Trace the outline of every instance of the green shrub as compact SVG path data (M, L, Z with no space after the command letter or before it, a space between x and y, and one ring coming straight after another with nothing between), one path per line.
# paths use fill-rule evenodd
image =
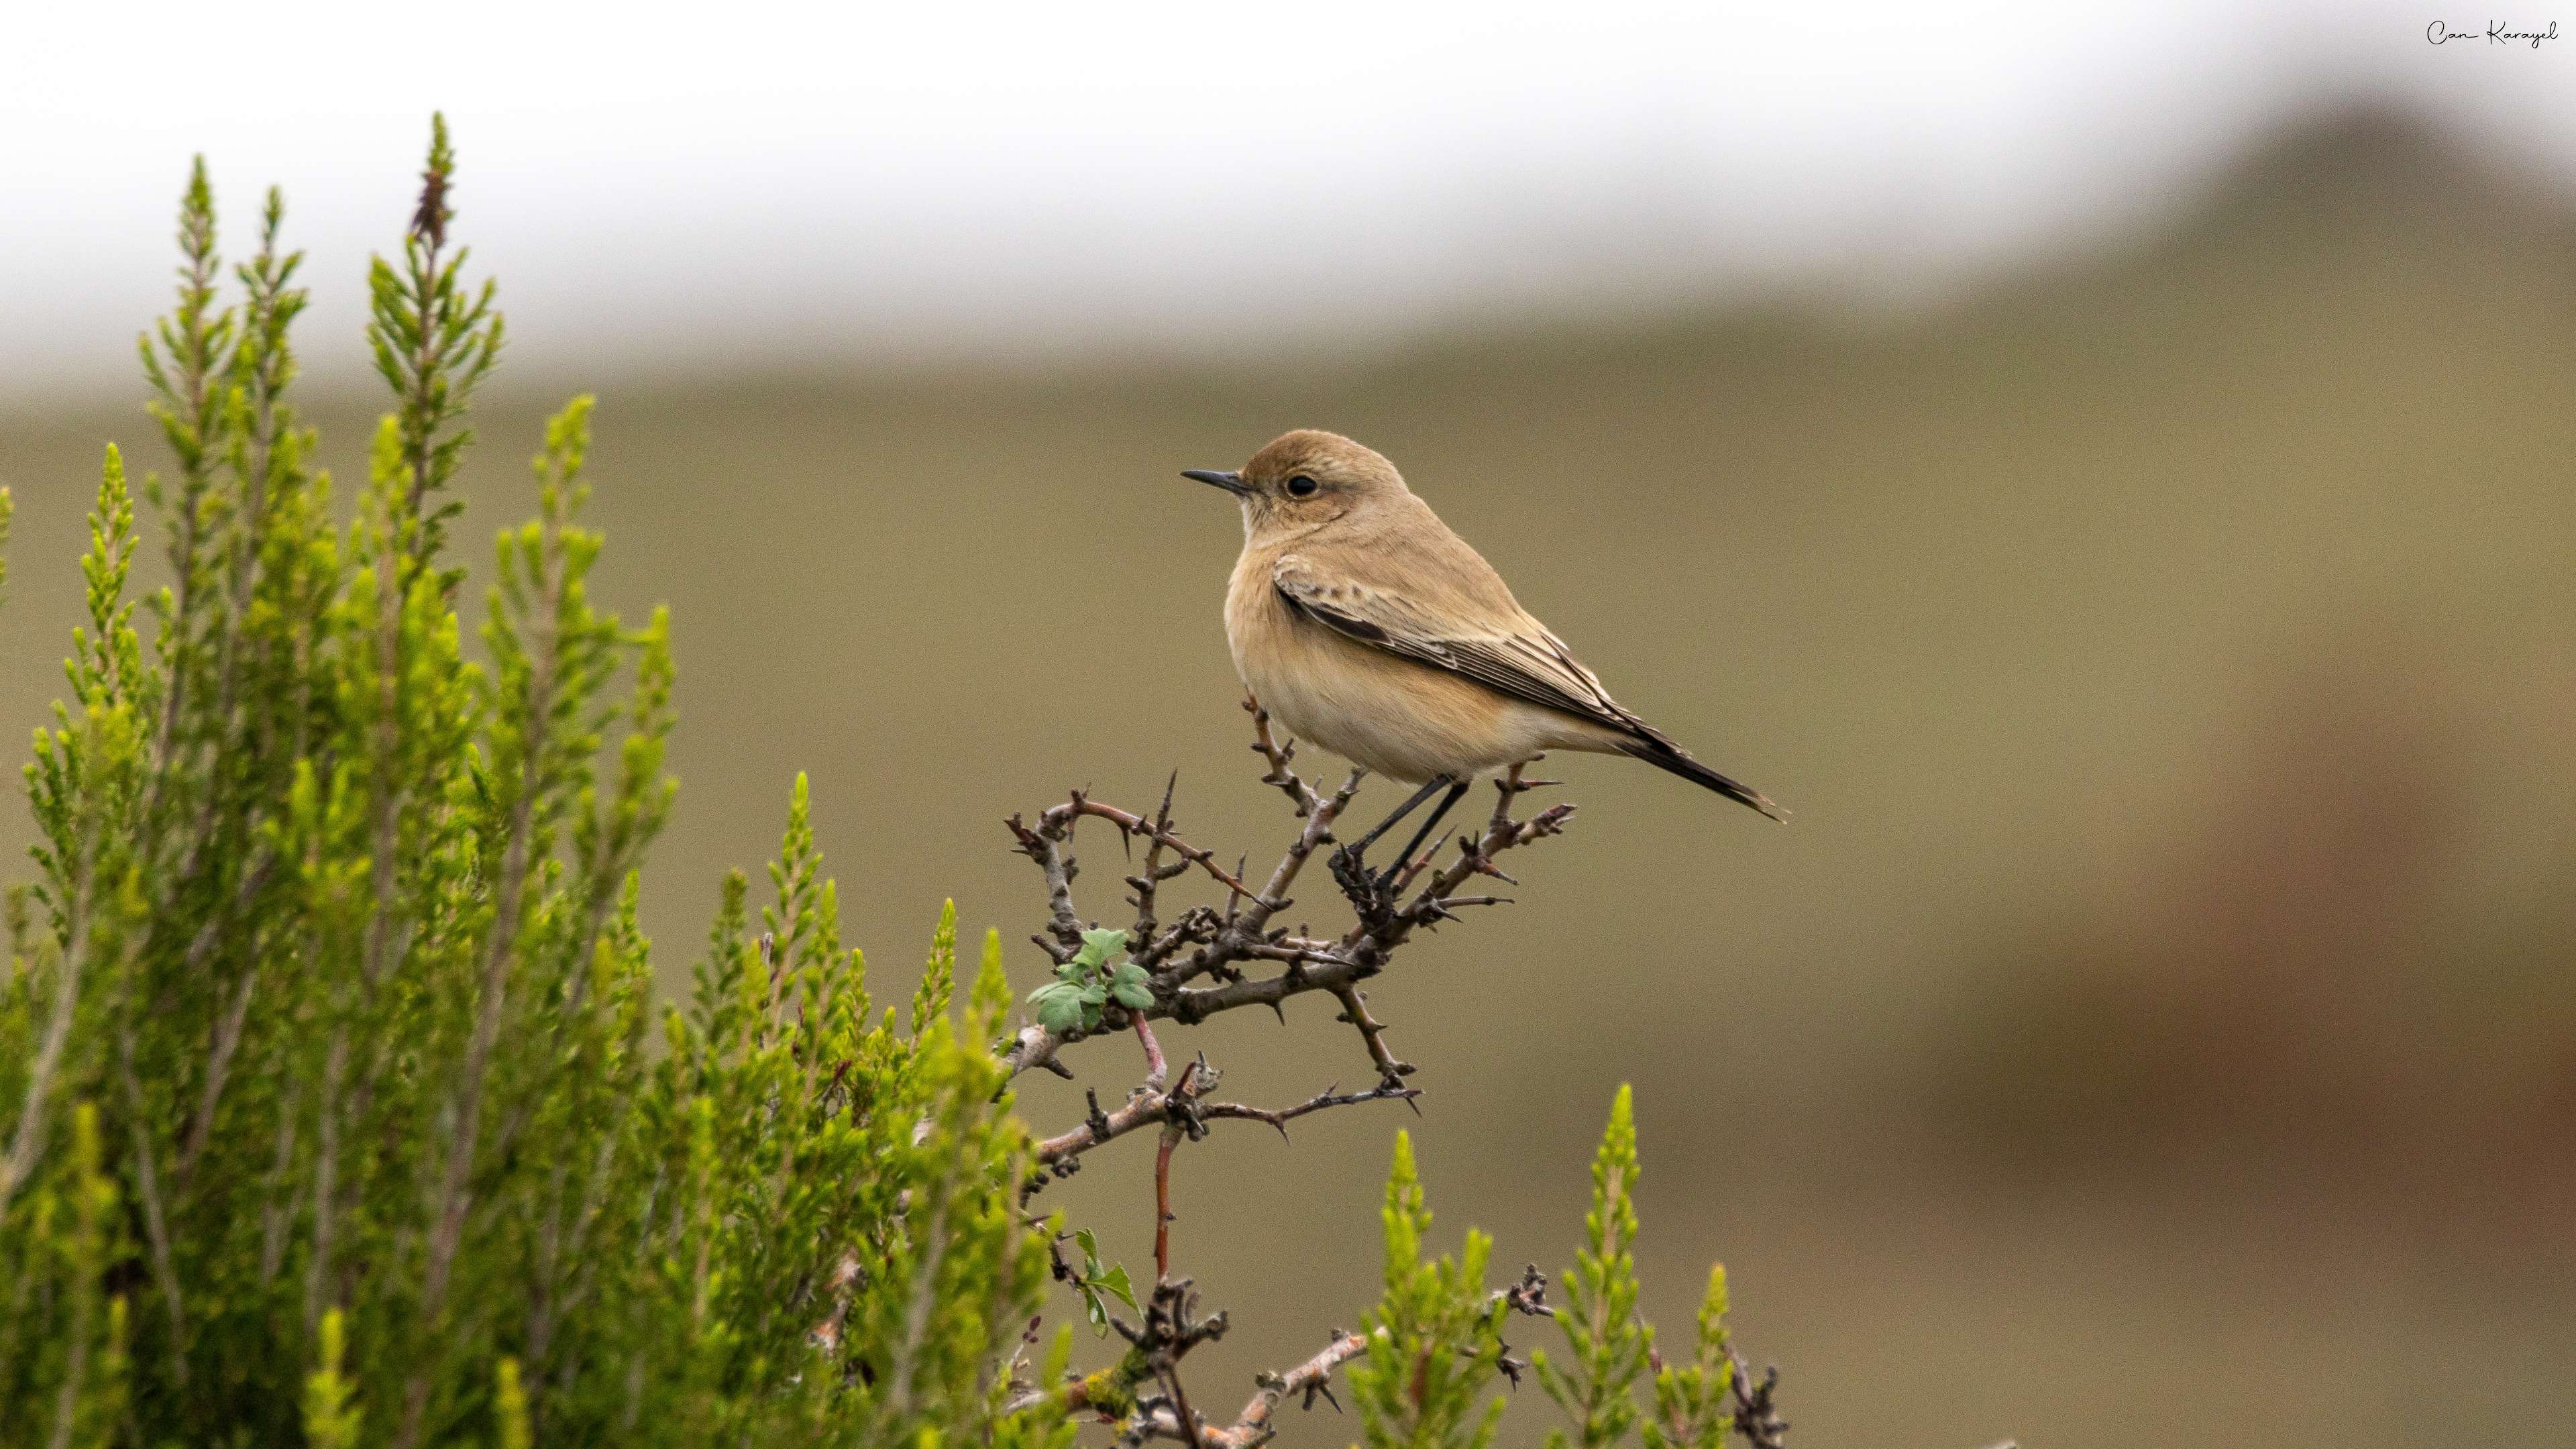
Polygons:
M1204 1446L1260 1443L1284 1397L1322 1393L1343 1363L1371 1445L1487 1443L1507 1312L1544 1312L1542 1278L1488 1291L1480 1237L1457 1260L1423 1261L1421 1192L1400 1139L1387 1213L1386 1301L1228 1424L1187 1410L1179 1360L1221 1329L1160 1260L1149 1292L1028 1203L1049 1178L1130 1127L1160 1128L1162 1160L1212 1118L1285 1119L1320 1107L1413 1095L1356 990L1413 928L1447 914L1478 855L1552 832L1568 807L1497 826L1411 908L1373 910L1341 948L1292 946L1205 906L1159 926L1152 889L1193 865L1243 888L1199 852L1163 868L1169 800L1147 856L1132 930L1082 929L1060 845L1087 801L1020 834L1049 873L1056 982L1039 990L1041 1021L1017 1026L994 932L959 1003L953 907L907 1016L872 1006L859 953L843 947L798 779L758 917L744 877L729 877L686 1004L656 1003L637 868L670 813L671 648L663 615L631 628L586 589L602 540L582 525L590 400L576 397L548 425L534 461L535 516L500 535L479 648L462 639L445 541L470 398L500 357L502 318L448 237L452 158L442 123L400 256L373 264L369 342L391 398L352 509L342 510L293 405L292 325L306 300L272 192L252 257L225 273L202 163L181 203L178 302L140 348L171 471L138 487L165 532L170 585L138 600L127 586L142 534L122 457L105 455L64 699L34 741L35 879L6 898L11 960L0 986L0 1441L15 1445L591 1443L1068 1445L1081 1415ZM1195 1062L1171 1082L1150 1024L1312 989L1338 994L1385 1076L1380 1088L1269 1113L1204 1100L1216 1074ZM1595 1242L1577 1273L1568 1367L1540 1371L1590 1447L1620 1438L1646 1350L1626 1254L1635 1156L1623 1093L1596 1177ZM1085 1035L1135 1030L1153 1074L1125 1109L1040 1142L1009 1114L1011 1077ZM1713 1443L1739 1389L1713 1299L1694 1363L1655 1378L1654 1444ZM1068 1329L1031 1362L1049 1283L1127 1347L1111 1367L1075 1375ZM1270 780L1300 802L1302 863L1340 807L1297 782L1277 748ZM1225 962L1285 953L1287 982L1248 983Z

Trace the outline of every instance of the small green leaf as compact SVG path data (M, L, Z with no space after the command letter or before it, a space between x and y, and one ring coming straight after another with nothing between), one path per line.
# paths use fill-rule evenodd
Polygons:
M1049 1031L1064 1034L1084 1025L1087 1013L1079 990L1063 983L1038 989L1030 998L1040 1024Z
M1111 975L1109 984L1111 995L1123 1005L1136 1010L1145 1010L1153 1004L1153 997L1147 972L1140 966L1131 961L1121 963Z
M1085 1258L1087 1279L1100 1276L1101 1268L1096 1237L1092 1230L1084 1228L1076 1230L1075 1239Z
M1114 1265L1104 1274L1098 1275L1095 1281L1100 1288L1115 1295L1133 1310L1138 1306L1132 1292L1132 1285L1127 1271L1123 1265Z
M1075 959L1076 964L1089 968L1097 968L1106 964L1110 958L1124 947L1128 935L1121 929L1094 929L1083 932L1083 944Z
M1107 1000L1108 988L1096 981L1078 988L1075 993L1078 1000L1086 1006L1099 1006Z

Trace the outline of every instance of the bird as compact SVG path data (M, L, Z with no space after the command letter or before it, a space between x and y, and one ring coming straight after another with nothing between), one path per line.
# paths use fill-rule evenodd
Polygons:
M1259 705L1293 732L1376 774L1421 788L1383 822L1344 850L1354 867L1367 847L1435 794L1446 794L1381 880L1398 872L1477 777L1558 750L1620 755L1643 761L1785 823L1786 813L1761 793L1708 766L1617 701L1559 637L1521 606L1499 573L1410 489L1391 460L1346 436L1299 428L1264 445L1240 470L1184 469L1181 476L1222 489L1240 503L1246 540L1229 579L1223 619L1237 671Z

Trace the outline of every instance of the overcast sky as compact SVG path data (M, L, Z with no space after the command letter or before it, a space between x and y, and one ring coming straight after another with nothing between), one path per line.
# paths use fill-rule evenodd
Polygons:
M0 394L125 382L133 331L165 303L170 212L190 152L208 152L235 247L267 182L287 187L292 239L313 253L308 363L323 373L355 368L364 258L397 234L433 107L447 110L461 154L459 232L500 276L520 366L597 373L603 348L649 363L799 352L866 357L1018 355L1108 344L1192 351L1345 345L1477 313L1588 312L1791 289L1864 303L1938 293L2026 257L2156 222L2289 120L2378 99L2419 111L2501 158L2576 185L2576 38L2525 46L2427 42L2430 21L2482 32L2492 15L2366 0L2077 4L1445 5L551 5L463 0L423 7L259 2L179 47L142 6L19 6L0 38Z

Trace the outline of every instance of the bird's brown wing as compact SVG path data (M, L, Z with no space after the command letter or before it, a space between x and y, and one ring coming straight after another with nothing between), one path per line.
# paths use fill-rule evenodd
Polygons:
M1403 587L1325 571L1294 552L1281 557L1273 569L1273 585L1292 610L1355 641L1467 678L1502 694L1592 721L1643 740L1669 745L1669 740L1612 700L1601 682L1553 633L1518 608L1478 610L1487 619L1501 613L1508 622L1478 627L1457 617L1465 612Z

